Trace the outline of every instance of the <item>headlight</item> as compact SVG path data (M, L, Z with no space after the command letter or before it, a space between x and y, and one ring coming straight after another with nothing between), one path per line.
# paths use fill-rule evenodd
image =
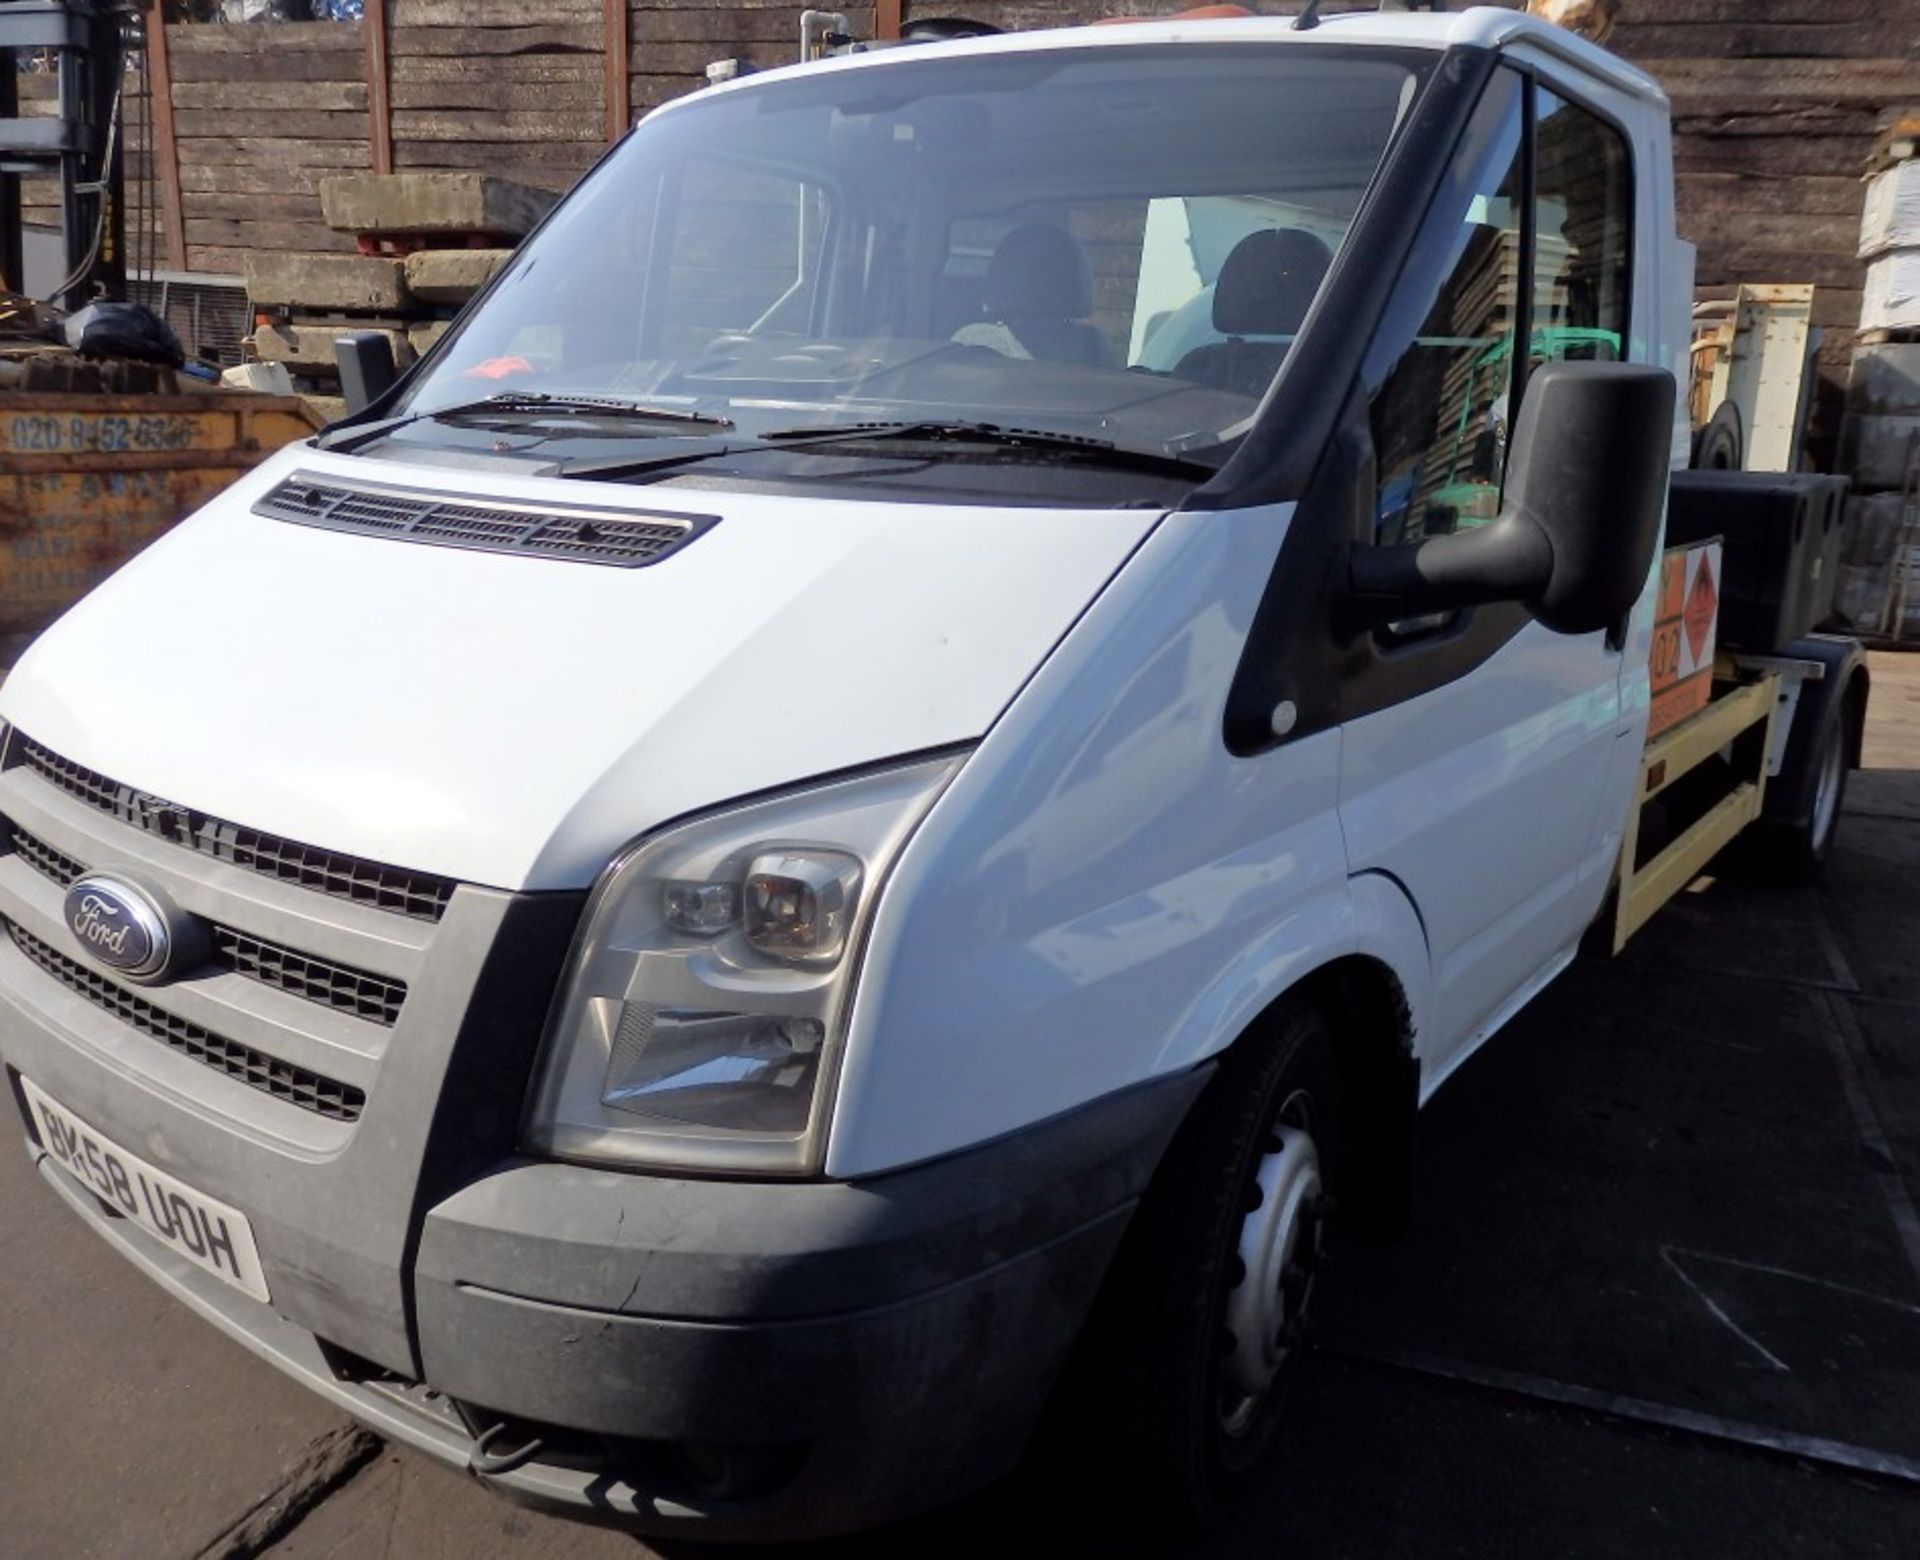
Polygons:
M818 1167L860 942L883 878L904 842L963 761L952 755L798 791L694 820L642 840L614 861L595 888L543 1050L526 1136L535 1151L573 1160L711 1171L804 1174Z

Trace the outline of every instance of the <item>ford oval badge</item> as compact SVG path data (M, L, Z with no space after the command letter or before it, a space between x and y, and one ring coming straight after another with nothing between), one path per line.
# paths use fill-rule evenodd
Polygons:
M132 884L107 874L88 874L76 880L66 892L63 909L68 928L87 954L101 963L134 976L154 975L166 965L174 942L165 914L151 895Z

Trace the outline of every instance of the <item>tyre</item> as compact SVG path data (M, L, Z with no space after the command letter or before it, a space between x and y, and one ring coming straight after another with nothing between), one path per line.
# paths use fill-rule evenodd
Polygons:
M1764 825L1757 842L1759 861L1768 874L1785 883L1802 883L1812 880L1824 868L1837 832L1850 771L1848 737L1853 695L1837 700L1827 712L1805 755L1807 806L1801 819Z
M1133 1221L1077 1359L1063 1426L1075 1462L1109 1488L1126 1488L1160 1526L1190 1528L1215 1522L1268 1467L1302 1352L1326 1249L1338 1152L1333 1033L1325 1015L1309 1002L1287 999L1227 1055L1171 1146Z

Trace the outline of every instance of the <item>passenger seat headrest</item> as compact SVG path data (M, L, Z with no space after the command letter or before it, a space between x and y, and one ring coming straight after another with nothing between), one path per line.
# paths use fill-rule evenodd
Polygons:
M1043 224L1027 224L1012 229L1001 239L989 263L984 286L984 301L988 317L1004 320L1019 319L1077 320L1092 312L1093 274L1081 243L1064 228Z
M1213 328L1229 336L1296 334L1330 267L1333 255L1323 239L1300 229L1269 229L1253 233L1240 240L1229 254L1217 278L1212 307Z

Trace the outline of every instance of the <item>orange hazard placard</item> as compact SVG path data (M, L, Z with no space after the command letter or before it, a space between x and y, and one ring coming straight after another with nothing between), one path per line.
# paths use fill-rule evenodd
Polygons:
M1651 704L1647 736L1651 740L1704 707L1710 699L1721 570L1721 543L1714 541L1668 551L1663 558L1649 668Z

